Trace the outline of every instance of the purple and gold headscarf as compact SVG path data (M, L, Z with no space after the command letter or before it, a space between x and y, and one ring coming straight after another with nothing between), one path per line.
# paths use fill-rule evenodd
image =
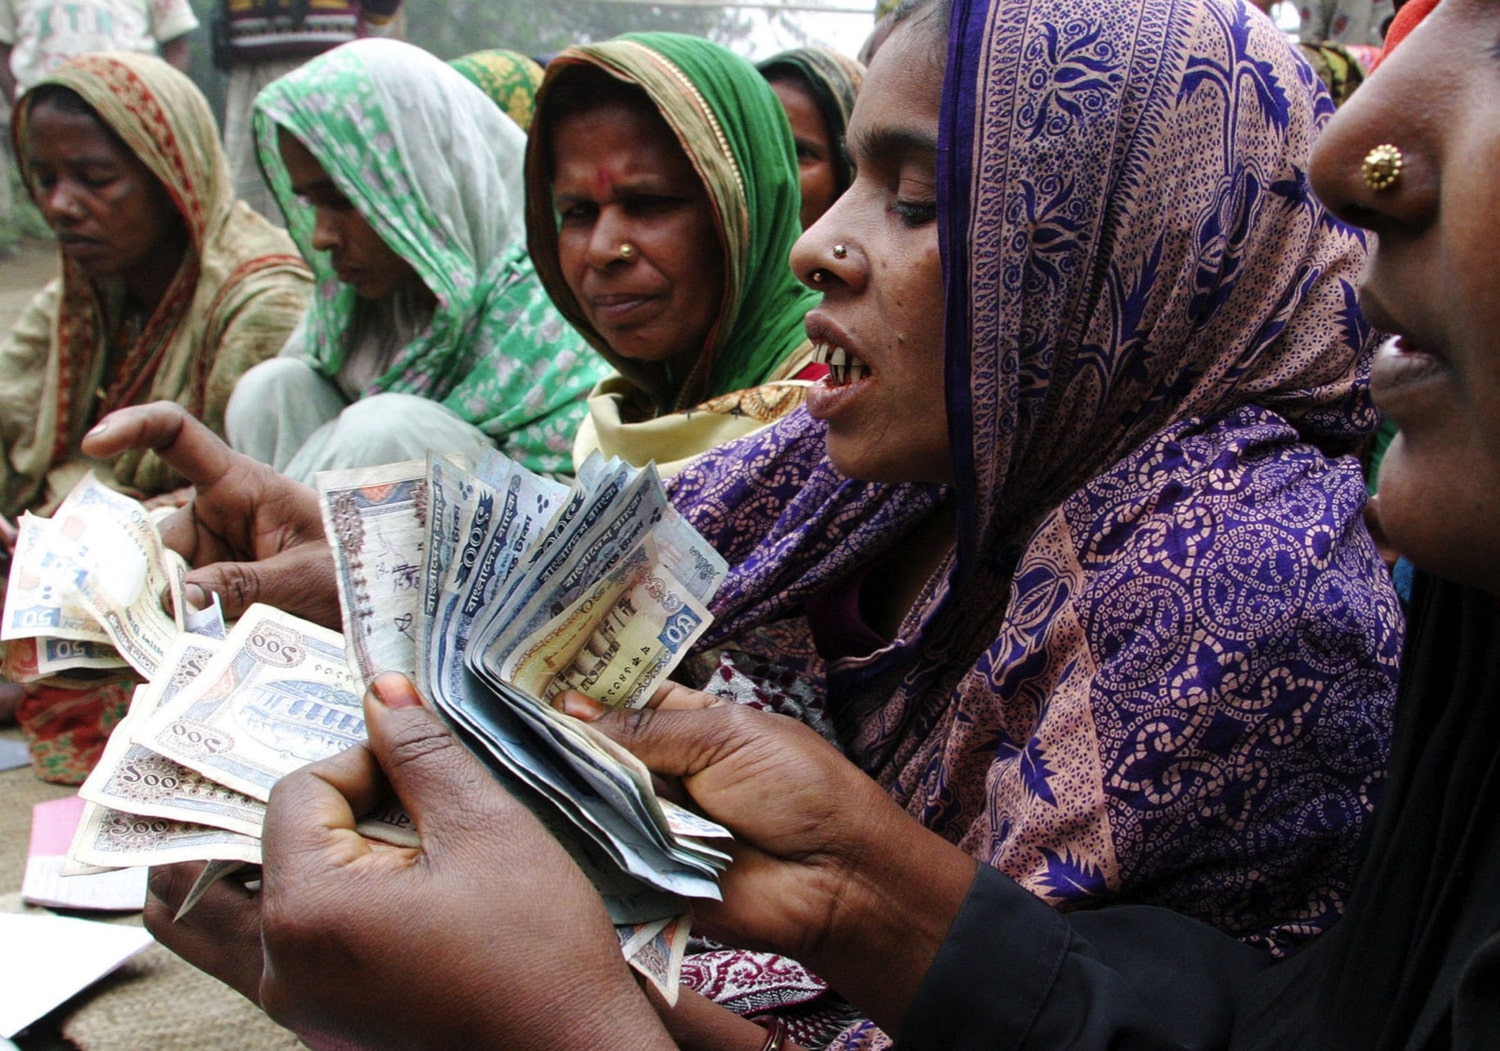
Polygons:
M1063 908L1110 899L1165 904L1279 951L1336 918L1386 757L1402 615L1362 521L1363 481L1349 450L1376 422L1366 384L1372 341L1354 302L1364 242L1313 199L1306 175L1311 142L1333 109L1311 71L1269 22L1234 0L956 0L941 113L938 206L946 288L947 406L956 480L953 490L848 482L826 460L822 426L799 411L768 432L706 456L677 478L674 500L736 565L718 599L712 644L731 644L750 628L800 617L808 597L836 587L884 553L947 497L958 505L958 544L889 648L829 666L826 699L845 750L922 822Z

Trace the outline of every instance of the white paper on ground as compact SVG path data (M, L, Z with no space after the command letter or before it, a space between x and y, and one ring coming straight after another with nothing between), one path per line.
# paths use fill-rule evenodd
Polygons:
M0 1002L0 1036L9 1038L111 971L152 942L151 935L142 927L97 922L41 913L0 913Z
M26 744L20 741L0 740L0 771L20 768L29 765L30 761Z
M23 900L29 903L56 908L110 911L133 911L143 909L149 869L142 866L84 875L61 876L67 850L80 819L84 803L82 799L72 796L36 804L33 808L33 822L28 858L21 891Z

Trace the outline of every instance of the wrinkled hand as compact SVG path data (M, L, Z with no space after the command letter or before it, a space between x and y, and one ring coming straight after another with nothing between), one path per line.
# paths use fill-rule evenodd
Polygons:
M323 1044L329 1035L367 1048L536 1047L669 1048L670 1040L628 971L602 901L559 844L418 701L415 690L402 675L378 678L365 705L370 743L287 776L272 791L265 828L263 890L259 901L222 882L179 924L169 920L195 873L185 865L153 874L146 924L162 943L257 1001L273 1019ZM412 818L421 836L420 848L373 846L355 831L355 816L379 801L389 784Z
M977 864L957 847L918 824L889 798L885 791L811 729L790 718L716 700L697 691L670 684L652 698L656 708L634 711L606 710L574 691L561 696L563 710L585 719L638 756L656 775L674 778L702 811L734 832L733 861L719 881L725 900L694 902L694 929L732 945L778 952L800 960L892 1033L897 1032L906 1008L967 893Z
M195 567L188 576L187 601L197 609L208 605L208 592L219 593L226 618L237 618L252 602L264 602L329 627L341 625L332 554L324 535L316 492L233 450L181 407L168 401L112 412L84 437L82 448L87 455L104 458L132 448L149 448L192 483L195 493L191 501L160 524L163 540Z

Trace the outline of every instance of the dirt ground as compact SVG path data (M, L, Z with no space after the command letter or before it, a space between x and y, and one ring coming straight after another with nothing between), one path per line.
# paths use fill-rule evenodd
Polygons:
M57 273L57 248L49 241L23 240L13 254L0 256L0 333L6 332L32 297Z

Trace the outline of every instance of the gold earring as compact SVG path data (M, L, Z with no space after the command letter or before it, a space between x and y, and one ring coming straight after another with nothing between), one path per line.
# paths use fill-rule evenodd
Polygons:
M1395 146L1389 143L1378 145L1371 149L1362 162L1361 173L1363 180L1372 191L1380 192L1392 188L1398 181L1404 166L1403 153Z
M848 253L847 246L841 243L837 243L832 248L832 254L835 259L842 260L846 258Z
M634 258L636 251L635 246L629 242L623 242L617 250L620 260L628 261Z

